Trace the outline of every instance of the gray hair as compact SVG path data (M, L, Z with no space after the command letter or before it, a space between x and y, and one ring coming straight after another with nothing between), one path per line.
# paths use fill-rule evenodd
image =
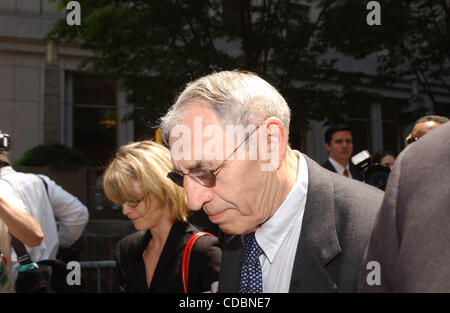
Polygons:
M287 135L289 133L290 115L290 109L285 100L277 90L271 85L260 77L253 73L234 70L235 71L224 71L207 75L187 84L186 88L181 93L178 97L175 103L161 120L160 127L163 139L167 143L172 129L176 126L183 117L182 109L183 105L195 99L202 103L216 114L219 120L225 124L230 124L247 126L251 124L255 125L259 124L266 119L273 116L279 118L285 126Z
M430 115L419 118L418 121L417 119L414 125L418 125L417 124L426 122L431 121L435 122L439 124L443 124L449 121L449 119L448 118L444 116L434 115Z

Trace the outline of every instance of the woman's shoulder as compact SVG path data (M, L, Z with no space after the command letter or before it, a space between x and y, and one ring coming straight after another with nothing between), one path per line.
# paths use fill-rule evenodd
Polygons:
M122 253L127 253L138 250L144 246L145 247L146 245L144 241L148 242L150 238L146 238L150 236L150 235L148 231L138 231L128 235L120 240L117 245L117 252Z
M199 237L196 241L193 247L193 250L198 253L205 252L208 250L213 249L219 248L219 242L217 237L216 236L206 232L206 234ZM189 228L192 232L192 236L202 231L197 228L196 226L189 224Z

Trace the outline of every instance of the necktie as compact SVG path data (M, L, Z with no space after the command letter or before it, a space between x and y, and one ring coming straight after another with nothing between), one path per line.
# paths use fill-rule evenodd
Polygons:
M240 286L240 293L262 293L262 276L261 265L259 260L259 256L263 253L255 238L255 233L251 233L244 236L243 239L244 247L242 259L242 264Z
M345 175L343 176L349 177L349 173L347 169L348 168L345 168L343 174Z

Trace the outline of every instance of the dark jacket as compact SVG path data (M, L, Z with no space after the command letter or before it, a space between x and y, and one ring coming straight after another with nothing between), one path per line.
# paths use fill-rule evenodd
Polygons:
M363 178L358 168L355 166L350 162L349 165L350 172L352 176L352 178L361 181L363 181ZM337 173L336 169L334 167L328 159L327 160L327 161L322 164L322 168L323 167L335 173Z
M308 168L308 184L307 197L300 235L295 257L289 292L355 292L357 285L363 256L376 214L380 206L383 195L382 191L360 182L332 173L305 156ZM219 285L219 292L239 292L241 264L241 236L224 235L223 240L222 261Z
M434 129L406 148L396 160L389 178L383 203L373 229L366 254L358 291L363 292L399 292L416 293L433 292L446 293L450 292L450 150L450 121ZM376 265L366 265L373 261L378 263L379 272ZM376 282L376 274L380 276Z
M132 234L120 240L116 248L116 257L120 286L122 291L133 292L164 292L179 293L183 292L181 273L182 255L186 244L190 237L200 231L191 225L183 222L175 222L172 227L156 267L151 283L150 288L148 288L146 278L145 266L143 258L143 253L152 237L150 231L140 231ZM202 236L196 242L191 252L189 272L189 281L188 288L189 292L199 292L210 291L212 283L218 280L218 273L220 269L221 250L218 245L218 238L209 236Z

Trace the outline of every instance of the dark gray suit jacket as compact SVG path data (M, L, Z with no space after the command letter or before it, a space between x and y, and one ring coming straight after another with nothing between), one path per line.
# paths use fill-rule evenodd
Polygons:
M290 292L355 292L361 267L362 259L374 220L382 200L383 192L366 184L333 173L323 168L317 163L305 156L308 168L308 185L307 198L300 237L296 252L290 286ZM241 261L241 236L231 235L225 235L223 239L221 271L219 275L219 292L239 292Z
M358 290L362 292L450 292L450 122L434 129L406 148L398 157L389 178L383 203L378 216L370 239ZM370 286L367 282L367 275L374 270L366 270L365 266L371 261L375 261L380 264L381 284ZM370 275L370 281L375 278Z

